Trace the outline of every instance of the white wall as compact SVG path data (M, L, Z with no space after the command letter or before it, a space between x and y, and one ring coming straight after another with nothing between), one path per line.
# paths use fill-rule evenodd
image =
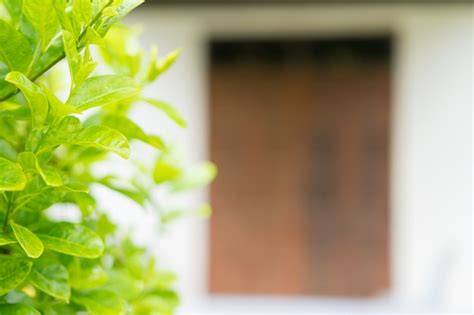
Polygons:
M472 226L471 136L473 11L471 6L410 5L406 6L302 6L295 7L241 7L206 8L150 7L139 9L128 18L128 22L143 24L145 44L157 43L164 52L179 46L184 50L180 61L149 93L156 94L178 106L190 122L190 128L183 132L164 125L165 133L183 143L189 160L199 160L207 157L207 103L206 86L207 40L213 36L323 36L392 33L395 40L394 81L392 128L392 172L391 181L393 296L402 303L413 305L421 303L436 304L437 308L453 311L469 311L471 306ZM162 237L156 246L165 265L172 266L181 275L180 286L186 303L206 293L207 265L207 235L206 224L198 220L186 220L170 229L168 236ZM137 116L150 130L162 130L157 113L145 112Z

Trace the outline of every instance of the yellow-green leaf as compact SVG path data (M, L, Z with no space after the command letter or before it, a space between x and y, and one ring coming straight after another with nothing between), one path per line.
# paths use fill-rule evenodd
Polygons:
M42 51L46 51L50 44L52 40L55 36L58 31L59 24L56 13L52 8L52 0L23 0L23 11L26 16L30 21L35 28L38 34L41 44Z
M101 123L109 127L118 131L130 140L135 139L139 140L143 142L151 145L159 149L163 149L164 145L163 141L158 136L146 134L137 124L125 116L110 114L106 114L101 117Z
M80 56L78 52L75 39L72 33L64 29L62 34L63 40L64 50L69 67L71 75L71 78L75 78L74 77L79 67L80 60Z
M3 61L10 70L25 71L29 66L33 56L33 52L27 39L19 32L2 19L0 19L0 61Z
M36 287L42 291L54 297L64 301L68 303L70 296L69 275L67 269L63 265L57 264L49 264L42 263L44 264L34 264L29 277L30 282Z
M204 162L193 167L188 170L181 175L177 180L173 182L172 187L174 191L182 191L187 190L204 187L210 183L214 179L217 174L217 167L213 163L209 162Z
M26 259L20 258L13 258L9 256L0 255L0 296L1 296L16 288L18 286L27 278L30 272L32 266L32 262Z
M32 258L37 258L41 256L43 252L44 248L42 241L31 231L25 227L24 227L13 222L10 223L14 234L18 242L28 256Z
M120 298L117 294L109 291L95 290L97 291L82 292L78 292L71 297L74 303L80 304L85 306L90 315L118 315L125 314L126 309L126 305L124 300Z
M0 190L11 191L16 191L23 190L26 184L26 176L18 166L14 163L4 158L0 157Z
M104 106L116 103L136 97L140 91L140 88L132 78L122 75L105 75L101 76L96 76L86 79L83 84L73 91L67 103L75 107L79 110L77 111L83 111L98 106Z
M92 1L90 0L75 0L73 3L73 14L75 22L80 25L85 26L83 25L88 25L92 18Z
M104 243L95 232L84 226L65 222L51 224L43 230L38 235L43 242L46 248L69 255L88 258L96 258L102 255L104 248Z
M156 108L162 111L172 120L177 124L182 127L186 127L186 122L175 108L169 104L165 102L147 98L143 100L152 105Z
M20 164L26 172L37 172L48 186L57 187L62 186L63 182L61 176L57 170L50 166L40 164L38 159L33 152L23 152L19 154L18 160Z
M16 240L13 239L7 235L3 234L5 233L0 233L0 246L16 243Z
M6 77L6 81L7 81L15 85L21 90L27 101L30 107L33 126L34 128L42 125L45 121L47 117L48 111L48 101L46 96L40 87L34 83L29 80L26 76L19 72L14 71L9 73Z
M158 160L154 168L153 175L154 182L158 184L165 182L171 181L177 179L181 175L182 171L180 167L173 161L168 157L162 154Z
M41 313L35 309L25 304L21 304L15 303L17 304L0 304L0 314L5 315L41 315Z
M150 62L146 77L146 81L153 81L161 74L168 70L180 55L180 50L178 49L174 50L162 59L157 61L157 50L153 48L151 55Z
M108 127L98 125L100 126L93 126L86 128L73 139L71 142L78 145L94 147L105 150L113 152L126 159L129 157L130 153L129 143L125 137L119 132L115 130Z

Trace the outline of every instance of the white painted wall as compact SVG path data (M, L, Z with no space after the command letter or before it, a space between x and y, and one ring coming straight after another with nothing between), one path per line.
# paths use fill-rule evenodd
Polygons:
M164 53L180 46L183 51L181 59L149 92L177 105L191 123L187 131L180 131L162 121L158 113L145 111L137 114L137 118L151 131L163 132L186 148L185 156L190 160L205 159L207 155L207 42L212 36L323 36L392 33L395 41L393 118L392 123L392 175L391 180L393 289L390 295L401 304L415 306L430 305L437 310L464 312L471 310L472 222L472 140L471 127L472 121L473 6L467 5L437 5L419 6L413 5L347 6L243 7L169 8L149 7L139 9L128 18L128 23L140 23L144 29L143 41L147 46L156 42ZM178 271L185 304L194 310L195 300L206 295L207 263L207 224L199 220L185 220L171 228L167 236L153 239L153 228L142 238L151 240L164 265L168 265ZM201 195L192 198L205 198Z

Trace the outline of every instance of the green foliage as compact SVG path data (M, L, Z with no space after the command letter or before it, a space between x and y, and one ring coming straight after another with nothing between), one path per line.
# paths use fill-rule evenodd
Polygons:
M179 54L178 49L159 59L155 47L148 54L139 48L128 49L135 42L136 31L116 23L143 1L136 0L0 0L0 314L46 314L50 315L87 314L172 314L180 301L173 289L176 275L159 269L155 260L146 249L137 246L106 215L108 209L98 209L93 187L99 185L118 193L144 208L154 209L163 226L185 215L210 215L210 205L170 207L156 197L157 188L168 197L207 185L216 175L216 167L208 162L184 169L171 149L159 135L147 133L128 116L137 103L161 112L180 127L186 127L186 122L176 109L166 102L142 96L144 87L159 78L175 61ZM109 160L110 152L123 159L134 158L129 163L132 175L110 173L98 175L92 170L101 162ZM74 221L58 220L46 210L52 207L67 204L76 208L81 218ZM136 141L145 144L154 155L152 163L137 161L131 153L131 144ZM69 76L61 71L61 64L69 68ZM101 60L104 64L100 73L96 68Z

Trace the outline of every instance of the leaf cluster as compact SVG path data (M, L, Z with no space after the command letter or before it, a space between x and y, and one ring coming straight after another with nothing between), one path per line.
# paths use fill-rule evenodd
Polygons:
M175 51L160 59L154 47L146 58L143 49L129 49L136 36L135 31L117 23L143 0L0 0L0 314L171 314L180 301L173 288L175 276L158 268L152 255L121 233L103 210L99 209L91 187L99 185L118 193L144 208L154 208L163 225L189 213L207 215L211 211L208 205L187 209L167 209L154 194L157 185L164 188L169 195L206 186L216 175L215 166L208 162L186 169L175 159L169 147L159 135L149 134L130 118L130 111L137 105L147 104L183 128L187 123L169 103L141 96L143 89L153 82L173 64L180 52ZM136 161L129 166L134 168L134 176L125 177L117 173L97 175L93 170L98 163L109 160L112 154L126 160L130 158L132 142L140 142L154 150L156 158L152 165L143 165ZM67 205L78 210L79 220L58 220L47 211L59 205ZM67 65L69 75L60 72L61 64ZM97 70L100 61L107 71Z

